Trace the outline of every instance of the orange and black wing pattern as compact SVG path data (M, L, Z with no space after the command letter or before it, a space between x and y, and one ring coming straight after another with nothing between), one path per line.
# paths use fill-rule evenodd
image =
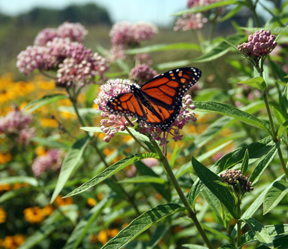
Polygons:
M182 68L178 69L175 69L160 75L147 82L140 88L131 85L131 93L126 93L118 95L110 99L107 104L107 108L111 113L130 116L134 117L150 126L157 127L164 131L168 130L168 129L175 120L179 114L182 106L182 99L187 90L199 80L201 76L201 71L196 68Z

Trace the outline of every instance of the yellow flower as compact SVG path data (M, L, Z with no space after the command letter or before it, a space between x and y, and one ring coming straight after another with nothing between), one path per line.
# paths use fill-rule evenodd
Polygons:
M40 146L36 148L35 153L36 151L37 156L42 156L47 154L47 152L43 146Z
M42 210L42 211L45 216L49 216L50 215L54 212L54 208L53 205L49 204L49 205L44 206Z
M65 198L63 198L63 200L61 195L58 195L55 200L56 205L61 206L73 204L73 199L71 197Z
M58 124L56 120L51 118L41 118L40 123L42 127L58 127Z
M7 215L4 209L0 206L0 224L5 222L6 220Z
M11 188L9 184L0 184L0 192L5 191L9 191Z
M24 236L20 234L17 234L13 236L6 236L3 242L3 244L4 248L9 249L17 249L20 245L24 243L25 239L25 237Z
M92 207L96 205L97 203L97 201L93 198L88 198L87 203L88 205Z
M12 155L8 153L6 153L4 154L0 153L0 165L3 164L4 164L12 160Z
M102 243L103 245L107 243L108 239L108 235L106 231L105 230L101 230L103 231L100 231L97 237L98 241Z
M114 237L119 233L119 229L115 228L114 229L108 230L109 235L110 237Z
M28 222L33 223L37 223L41 222L44 218L44 214L42 209L40 207L36 206L35 207L29 208L24 209L24 212L25 218Z

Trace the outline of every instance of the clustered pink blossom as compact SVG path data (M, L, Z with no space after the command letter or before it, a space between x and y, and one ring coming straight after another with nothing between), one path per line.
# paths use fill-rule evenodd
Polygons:
M47 151L48 152L44 155L39 156L33 161L32 166L32 170L35 177L39 177L43 172L49 169L53 171L54 171L58 170L61 166L62 160L61 161L62 150L57 149L54 149Z
M4 133L7 137L13 137L13 139L20 144L28 144L31 137L35 136L35 130L27 126L31 123L32 117L29 113L25 113L16 107L12 110L13 111L8 112L6 116L4 116L0 117L0 133Z
M83 42L88 32L80 23L73 23L65 22L56 29L57 28L47 28L39 32L34 41L34 45L42 46L46 46L47 42L52 41L55 37L64 38L68 38L72 41Z
M42 44L41 46L37 45L27 47L27 49L19 54L17 58L17 66L21 72L22 72L26 75L33 72L35 69L44 70L50 70L52 69L57 70L57 78L56 82L58 86L74 86L78 85L83 86L87 83L94 82L95 76L99 75L101 79L105 79L104 74L109 68L108 64L106 59L96 53L92 53L91 49L87 49L81 42L82 42L87 32L81 24L64 23L57 28L57 32L52 29L46 29L40 32L35 41L36 44ZM55 37L55 31L57 34Z
M109 80L106 84L101 86L101 90L98 96L94 101L98 106L98 110L103 111L101 114L102 119L100 123L101 123L101 129L106 135L104 139L105 142L109 142L114 135L119 131L124 131L127 125L129 127L129 122L122 115L118 115L112 114L106 108L108 100L115 96L119 94L131 92L130 85L131 87L131 82L128 80L115 79L117 80ZM185 95L182 100L182 107L180 112L178 116L171 126L167 131L173 136L174 142L182 139L183 135L180 134L180 130L183 129L184 125L191 121L196 122L197 120L193 111L195 109L195 105L192 104L193 102L190 95ZM167 137L161 137L162 131L160 128L149 126L143 122L139 122L140 128L140 133L148 133L152 136L152 140L160 141L160 146L164 145L168 143ZM128 116L128 117L131 122L133 117ZM132 121L136 122L136 120Z
M272 35L270 31L266 31L262 30L261 31L257 31L252 35L249 36L248 41L247 43L243 43L239 45L238 46L238 50L246 56L249 56L254 55L258 57L260 57L264 56L268 54L277 46L277 42L275 41L276 37L275 35Z
M182 30L183 31L191 30L195 30L203 28L203 25L208 22L208 18L204 16L205 12L201 13L189 13L185 14L181 17L177 17L176 23L174 29L176 31ZM192 8L208 5L218 1L220 0L188 0L187 2L187 6L189 9ZM223 12L225 10L222 8L217 8L218 13L219 12Z
M159 31L155 25L145 22L139 22L134 24L125 21L114 24L110 32L112 47L111 51L112 55L112 59L121 59L125 58L124 51L122 51L126 48L132 48L138 45L144 41L151 40L155 35Z
M149 66L145 64L141 64L136 66L132 69L131 70L129 76L130 80L136 80L138 84L142 85L144 83L150 79L151 79L157 75L158 74L154 69L149 67Z
M101 85L100 89L101 89L99 93L97 98L95 99L94 103L98 105L98 110L102 111L101 116L102 118L100 122L101 126L101 130L105 133L104 141L108 143L111 139L117 132L125 130L126 126L130 126L128 122L124 116L112 114L108 111L106 107L109 99L119 94L123 93L127 93L131 91L130 88L131 82L128 80L116 79L114 80L107 80L107 84ZM133 117L127 117L131 121Z

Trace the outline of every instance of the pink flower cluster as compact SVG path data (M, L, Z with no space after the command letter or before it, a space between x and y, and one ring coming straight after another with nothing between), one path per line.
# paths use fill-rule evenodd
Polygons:
M104 142L110 142L111 139L117 132L125 130L126 126L130 126L128 122L123 116L119 115L111 114L106 108L108 100L115 96L119 94L124 93L130 92L130 88L131 82L128 80L117 79L113 80L108 80L106 84L100 86L100 92L94 102L94 103L98 105L98 110L103 111L101 114L102 119L100 123L101 125L101 130L105 133ZM128 117L130 121L133 118Z
M155 35L159 31L155 25L145 22L139 22L134 24L125 21L114 24L110 32L112 47L111 51L112 55L112 59L121 59L125 58L124 51L122 51L126 48L132 48L147 40L151 40Z
M143 84L150 79L151 79L157 75L158 74L154 69L149 67L149 66L145 64L141 64L136 66L132 69L131 70L129 76L130 80L137 80L138 84L142 85Z
M49 70L53 69L57 70L57 82L58 86L74 86L78 85L82 86L89 82L93 82L96 75L100 75L101 79L105 79L104 74L109 68L107 60L98 54L97 53L93 54L91 50L86 48L83 44L78 42L83 40L87 32L84 29L80 24L75 24L65 23L59 27L57 32L58 36L54 36L55 32L49 28L42 31L44 37L44 32L48 37L42 39L42 42L37 42L37 44L46 44L41 46L38 45L30 46L19 54L17 58L17 66L21 72L22 72L26 75L33 72L35 69L44 70Z
M104 139L105 142L109 142L114 135L119 131L124 131L127 125L129 127L129 123L123 116L119 115L111 114L106 108L108 100L117 95L122 93L126 93L131 92L130 85L131 87L131 82L127 80L115 79L117 80L109 80L106 84L101 86L101 90L98 96L94 101L98 106L98 110L103 111L101 114L102 119L100 123L101 123L101 129L106 135ZM193 111L195 107L192 100L190 95L185 95L182 100L182 107L179 115L168 130L168 132L173 136L174 142L182 139L183 135L180 135L180 130L183 129L184 125L191 121L196 122L197 120ZM162 130L158 128L149 126L142 122L138 122L141 128L140 131L142 133L148 133L152 136L153 140L160 141L161 146L169 142L166 137L161 137ZM132 121L132 117L128 116L129 120Z
M260 57L264 56L268 54L277 46L277 42L275 41L276 37L275 35L272 35L270 31L266 31L262 30L261 31L257 31L252 35L249 36L248 41L247 43L243 43L239 45L238 46L238 50L246 56L249 56L254 55Z
M25 113L16 107L12 111L8 112L6 116L4 116L0 117L0 133L3 133L8 137L14 138L16 142L20 144L28 144L31 137L32 137L36 134L35 133L34 129L27 127L31 123L32 117L30 114Z
M47 28L39 32L34 41L34 45L42 46L46 46L47 42L52 41L55 37L64 38L68 38L72 41L83 42L88 32L80 23L73 23L65 22L56 29L57 28Z
M186 14L181 17L177 18L176 23L174 29L176 31L182 30L183 31L191 30L195 30L203 28L203 25L208 22L208 18L204 17L203 13L188 13L190 14ZM187 6L189 9L192 8L208 5L218 1L220 0L188 0L187 2ZM217 10L218 12L222 12L225 10L222 8L218 8Z
M48 152L44 155L39 156L33 161L32 166L32 170L35 177L39 177L43 172L49 169L53 171L54 171L58 170L61 166L62 162L61 156L62 154L62 150L57 149L54 149L47 151Z

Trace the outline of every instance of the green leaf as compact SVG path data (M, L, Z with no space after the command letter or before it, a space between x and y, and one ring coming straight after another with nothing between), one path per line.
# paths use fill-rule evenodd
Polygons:
M44 137L33 137L31 138L30 139L30 140L36 143L41 145L46 146L53 148L62 148L69 149L70 147L68 145L61 142L55 140L55 139L48 137L42 138Z
M78 111L81 116L90 115L98 115L102 112L94 108L79 108ZM76 113L74 107L68 106L59 106L58 109L61 112L65 112L76 115Z
M214 3L208 5L202 6L191 8L187 10L175 13L174 16L178 15L182 15L190 13L196 13L200 12L205 11L216 8L239 3L239 1L235 0L227 0L225 1L214 2Z
M91 108L93 105L95 98L96 100L96 95L97 91L96 91L99 86L98 84L92 84L86 92L86 99L85 97L86 106L87 108Z
M202 182L199 180L195 180L193 184L189 193L188 197L188 201L191 206L194 206L195 203L197 198L202 190L203 190L204 186Z
M276 28L270 27L262 27L260 28L264 30L265 31L271 31L271 33L277 35L281 34L282 35L283 33L287 33L287 27L274 27ZM259 28L254 28L240 27L244 30L252 32L250 33L256 33L254 32L259 31ZM276 39L277 40L278 36Z
M135 166L136 166L138 173L139 171L141 175L147 176L156 177L160 178L160 176L154 172L154 171L141 161L137 161L139 162L135 162ZM170 190L168 185L161 184L155 183L151 183L151 186L168 201L172 200L171 199L171 190Z
M249 151L250 150L246 149L242 164L241 169L242 174L245 175L247 171L248 167L249 157Z
M161 70L174 68L178 68L186 66L190 64L192 62L189 60L181 60L179 61L175 61L162 63L158 64L155 68L157 70Z
M147 53L163 51L180 50L193 50L200 51L200 47L196 44L190 43L174 43L172 44L160 44L152 45L144 47L131 49L125 50L125 53L128 54L136 54Z
M113 203L113 199L111 198L105 198L98 203L87 213L83 219L81 219L77 225L68 239L63 249L76 249L81 242L83 238L86 234L88 230L91 226L96 218L99 217L99 216L104 208L111 205Z
M113 238L108 241L101 249L116 249L114 248L120 249L150 227L153 224L159 221L168 216L178 212L183 209L179 204L170 203L166 204L160 205L144 213L131 222L129 225L122 230Z
M255 77L251 79L239 82L239 84L245 84L258 89L262 91L265 91L267 87L265 82L263 78L259 76L258 76L256 77Z
M0 184L9 184L22 183L26 183L33 186L38 186L38 182L34 177L22 176L11 176L9 177L2 177L2 179L0 179Z
M82 156L85 149L89 142L89 139L86 137L76 141L73 145L69 150L67 154L61 167L61 169L55 189L51 199L51 203L53 203L55 199L61 191L62 190L73 171L79 162Z
M288 182L284 181L277 181L273 183L273 184L266 194L264 199L263 206L263 212L264 216L266 214L276 207L279 203L286 195L288 192Z
M27 112L31 113L37 109L45 105L58 101L62 99L67 99L68 97L67 95L61 94L51 94L53 95L49 95L43 96L42 98L35 100L34 100L28 103L24 108Z
M209 111L223 115L233 117L243 122L267 132L270 134L270 127L268 124L252 115L246 112L240 110L233 106L227 104L216 102L209 101L205 102L194 102L194 104L197 108Z
M136 162L144 158L149 158L153 157L154 158L159 159L158 155L154 153L148 153L144 154L139 154L131 155L119 161L107 168L102 172L83 184L79 187L75 189L67 195L64 197L69 197L80 193L94 186L103 181L109 177L115 174L127 166Z
M264 227L271 237L272 236L277 236L279 237L284 235L288 235L288 225L286 224L283 224L279 225L270 225L264 226ZM241 236L241 246L242 246L256 239L256 237L253 231L252 230L247 232ZM274 242L274 246L276 246L275 244Z
M231 194L227 188L216 183L215 182L216 180L221 181L220 180L219 176L215 174L199 162L193 157L192 158L192 164L195 171L200 179L211 192L222 202L229 211L234 218L237 218L237 213L235 201L234 197Z
M147 244L147 245L146 249L151 249L156 248L159 242L169 230L170 228L170 227L164 224L159 224L155 230L156 231L152 234L151 238Z
M185 244L184 243L183 248L194 249L208 249L208 247L204 246L195 245L191 244Z
M287 75L280 66L273 61L270 56L268 56L269 62L269 66L270 64L272 71L273 69L274 74L276 74L279 79L283 82L286 82L287 84L288 80L288 79L284 78Z
M261 223L257 221L253 218L249 217L251 218L242 218L242 220L244 220L246 224L248 224L250 228L251 228L259 242L263 244L264 245L268 246L270 248L274 248L272 239L271 238L269 234L265 228Z
M278 108L273 106L272 108L274 116L275 116L277 120L279 125L283 125L285 123L286 119L282 114L282 112L277 109Z
M205 62L212 61L218 58L219 58L229 52L232 48L230 44L235 45L236 45L242 42L245 37L246 40L246 37L242 35L238 34L234 35L232 35L227 37L219 43L213 46L212 49L211 49L199 57L190 61L190 63L200 63Z
M220 19L220 22L223 22L229 19L235 15L241 10L243 6L242 4L238 2L238 5L237 5L233 8L230 10L228 10L228 12L225 16Z
M220 247L217 249L236 249L236 247L232 244L225 244Z
M262 157L255 168L251 174L249 178L249 181L251 181L253 186L258 181L260 177L263 173L265 169L269 166L271 162L274 158L277 152L280 145L280 142L277 143L277 144L273 146L267 154Z
M162 178L158 177L146 176L136 176L136 177L125 179L117 182L122 183L155 183L162 184L166 182L166 180Z

